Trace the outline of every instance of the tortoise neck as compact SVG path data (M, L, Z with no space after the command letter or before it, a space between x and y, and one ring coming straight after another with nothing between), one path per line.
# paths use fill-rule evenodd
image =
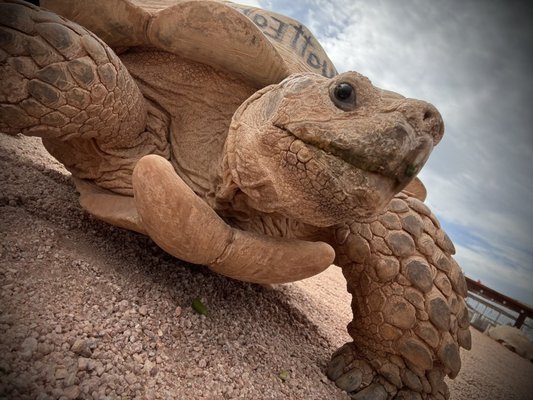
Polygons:
M210 203L215 192L230 122L235 110L256 90L231 73L172 54L154 49L144 48L131 50L120 56L145 98L158 105L168 118L168 140L171 150L170 160L175 170L185 183L199 196ZM159 121L153 120L156 126Z

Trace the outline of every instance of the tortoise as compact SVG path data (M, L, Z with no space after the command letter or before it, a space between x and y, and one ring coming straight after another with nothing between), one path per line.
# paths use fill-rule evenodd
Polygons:
M441 116L433 105L372 86L369 79L354 71L339 73L316 39L300 22L273 12L226 2L202 1L97 0L92 2L41 0L41 7L14 0L0 3L0 132L41 137L45 148L71 172L84 209L103 221L150 236L161 248L179 259L208 266L211 270L236 279L263 284L290 282L316 275L333 264L341 267L352 297L353 320L347 327L352 340L333 354L325 373L341 388L361 399L441 399L449 396L444 376L456 377L461 365L459 348L471 348L464 276L453 258L454 246L424 202L425 188L416 176L445 132Z

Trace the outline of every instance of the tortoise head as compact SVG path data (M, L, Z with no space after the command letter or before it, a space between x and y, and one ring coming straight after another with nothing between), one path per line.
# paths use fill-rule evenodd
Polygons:
M316 226L328 226L356 217L366 217L379 211L414 178L443 134L443 121L438 111L430 103L406 98L400 95L374 87L366 77L354 72L348 72L329 79L312 73L291 75L279 84L267 87L250 97L235 113L228 136L225 157L226 174L244 195L249 206L262 212L279 213Z

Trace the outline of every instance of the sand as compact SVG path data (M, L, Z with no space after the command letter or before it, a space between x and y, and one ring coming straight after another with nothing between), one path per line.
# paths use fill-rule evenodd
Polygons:
M350 339L344 329L351 317L349 296L340 269L332 267L322 274L304 281L270 288L235 281L212 273L203 267L184 263L167 255L144 236L113 227L92 218L79 207L75 190L68 173L44 151L38 139L0 135L0 398L11 399L253 399L349 399L323 375L331 352ZM473 331L473 350L463 353L463 370L450 385L453 399L533 399L533 365L481 333ZM191 306L194 298L199 298L209 311L207 316L198 314Z

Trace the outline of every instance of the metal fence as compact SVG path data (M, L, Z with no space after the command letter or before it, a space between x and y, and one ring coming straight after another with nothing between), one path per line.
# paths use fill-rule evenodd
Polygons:
M533 341L533 319L527 316L523 318L522 314L518 311L513 310L498 302L492 299L489 299L481 294L469 289L468 296L465 300L470 313L470 322L473 327L483 332L492 327L500 325L505 325L516 326L523 331L528 338ZM522 323L517 324L518 320Z

